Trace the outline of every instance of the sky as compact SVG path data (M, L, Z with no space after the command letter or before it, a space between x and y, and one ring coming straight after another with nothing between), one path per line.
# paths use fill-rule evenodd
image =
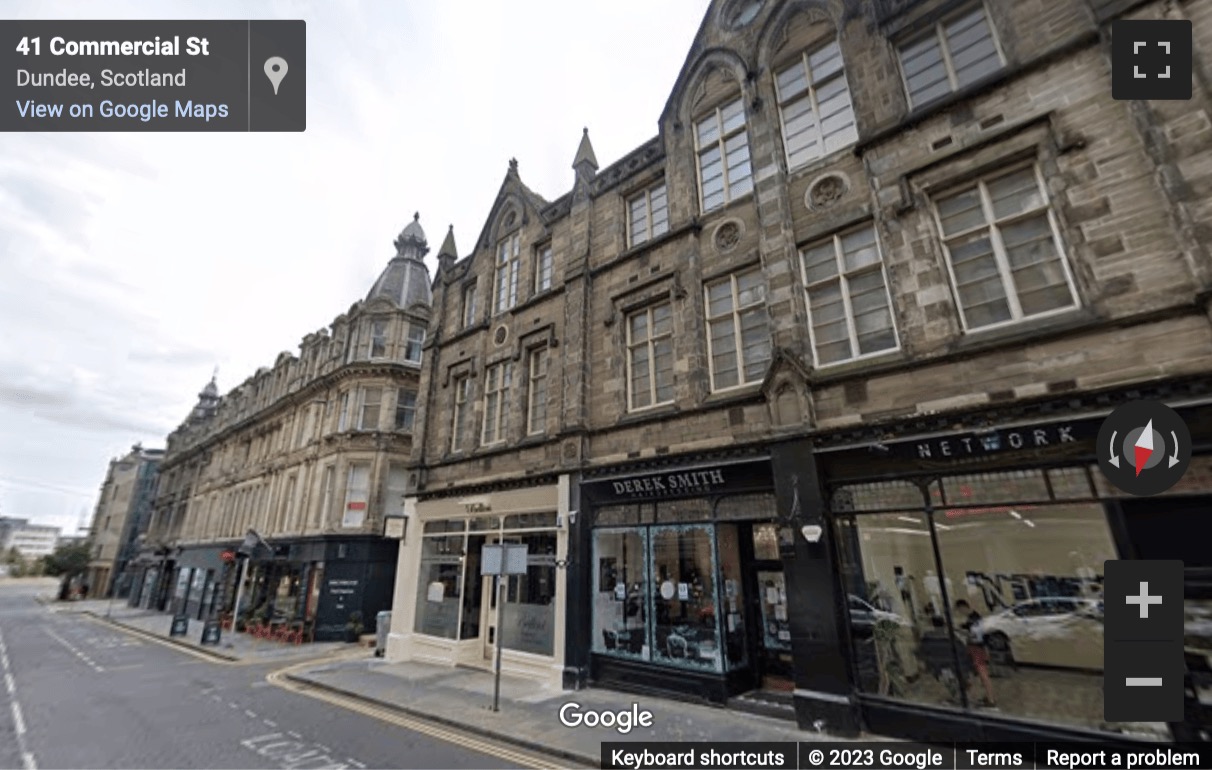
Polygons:
M657 121L710 0L311 0L111 2L107 0L5 0L3 14L10 19L305 19L308 39L308 129L296 134L214 133L6 134L0 145L0 513L61 527L67 535L90 521L109 462L138 443L157 448L186 416L216 367L223 394L286 351L297 354L302 336L326 327L366 293L393 254L392 240L418 211L430 245L429 266L452 223L460 256L468 255L513 157L527 186L551 201L569 190L574 176L570 165L585 126L602 169L657 134Z

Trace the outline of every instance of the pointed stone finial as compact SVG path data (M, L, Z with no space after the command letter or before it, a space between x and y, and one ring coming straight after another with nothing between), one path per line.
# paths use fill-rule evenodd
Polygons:
M586 175L591 176L596 172L599 167L589 137L587 128L584 128L582 137L575 157L572 166L579 174L582 173L582 166L587 166Z
M420 222L419 221L419 212L415 212L414 215L414 221Z
M457 258L457 252L453 232L453 225L450 225L447 233L438 253L438 257L447 256Z
M219 369L219 367L220 366L216 365L213 370L212 377L212 382L216 382L217 380L217 376Z
M518 174L518 162L516 158L511 158L509 162L509 170L511 173Z

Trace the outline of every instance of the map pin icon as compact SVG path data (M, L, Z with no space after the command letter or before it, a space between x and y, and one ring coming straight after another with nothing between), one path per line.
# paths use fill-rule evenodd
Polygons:
M266 60L264 67L264 71L271 82L273 86L275 95L277 95L280 84L288 72L288 64L283 58L275 56Z

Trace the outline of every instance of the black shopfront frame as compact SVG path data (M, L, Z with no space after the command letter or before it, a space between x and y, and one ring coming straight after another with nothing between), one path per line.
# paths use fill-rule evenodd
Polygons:
M580 596L583 600L570 602L568 610L569 644L565 651L568 670L579 672L578 682L566 673L566 686L602 685L614 689L721 704L730 697L754 688L755 629L750 601L754 590L747 572L744 581L746 666L732 669L726 665L717 673L613 656L594 651L594 586L600 566L593 560L595 533L647 528L658 530L674 521L662 521L656 511L657 504L701 499L711 515L676 520L677 525L713 527L718 535L718 525L738 525L740 565L744 571L755 563L751 539L746 537L753 523L777 521L779 516L770 457L756 455L743 458L671 461L655 466L615 469L582 479L579 489L580 506L586 514L576 525L573 535L577 542L573 549L582 555L570 564L570 596ZM744 495L769 495L772 511L755 511L752 518L715 518L718 502ZM617 506L652 506L652 516L645 521L639 516L633 524L599 522L599 511ZM725 594L717 543L714 562L718 609ZM785 540L790 540L789 522L782 522ZM721 654L725 634L720 632ZM717 625L725 622L719 611Z
M896 441L847 442L845 447L818 446L815 452L827 529L835 537L831 550L840 596L845 594L846 577L842 572L844 542L836 538L841 520L865 514L833 511L832 491L851 484L905 481L915 482L968 473L1084 467L1098 474L1094 442L1099 426L1112 406L1136 399L1155 399L1171 403L1191 429L1194 457L1212 455L1212 399L1208 398L1206 382L1159 386L1152 392L1092 395L1082 399L1085 409L1076 412L1077 401L1042 403L1021 409L1001 422L989 419L989 414L949 420L954 430L927 430L915 435L911 426L885 431ZM864 728L874 733L928 742L1044 740L1114 741L1139 742L1114 733L973 710L959 710L894 699L861 691L857 684L860 674L848 612L842 609L838 638L852 685L852 697ZM1189 494L1155 498L1105 498L1089 500L1103 505L1109 530L1119 558L1184 558L1167 543L1143 543L1139 527L1133 528L1130 517L1152 501L1177 501L1202 506L1204 500L1212 501L1212 487ZM1189 702L1187 722L1169 726L1176 740L1197 740L1210 729L1207 710ZM1188 564L1187 597L1212 595L1212 570L1205 565L1193 569ZM993 451L986 451L980 440L997 434L1002 439ZM942 563L935 534L931 535L936 566ZM929 508L929 497L923 494L923 509ZM1014 447L1006 438L1015 433ZM946 609L950 628L950 610L951 598Z

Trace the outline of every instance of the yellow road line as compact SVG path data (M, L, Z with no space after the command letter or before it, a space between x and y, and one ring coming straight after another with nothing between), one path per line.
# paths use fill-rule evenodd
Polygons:
M558 770L570 766L571 760L562 764L553 758L488 741L463 732L404 714L398 711L320 689L310 688L288 679L287 674L309 664L301 664L276 671L266 676L267 681L278 687L372 717L399 727L421 733L439 740L515 763L520 767L542 770Z

